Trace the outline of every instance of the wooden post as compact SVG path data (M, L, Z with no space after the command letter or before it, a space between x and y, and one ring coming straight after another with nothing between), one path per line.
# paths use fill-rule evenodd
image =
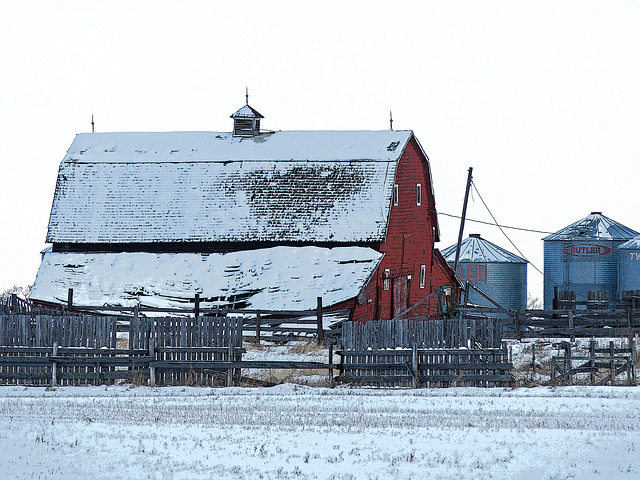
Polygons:
M575 342L574 320L573 314L573 310L571 308L568 312L568 316L569 328L571 332L570 340L571 342Z
M154 340L152 337L149 342L149 348L148 346L149 352L150 362L149 385L153 387L156 382L156 370L153 364L156 360L155 350L154 345Z
M261 315L259 310L256 314L256 336L255 340L258 345L261 343Z
M233 369L231 365L231 364L233 360L233 348L231 340L229 338L228 353L228 357L229 367L227 373L227 377L226 386L229 387L233 386Z
M532 345L532 374L535 375L536 365L536 345L534 342Z
M515 309L515 319L516 337L518 341L520 341L522 337L521 333L520 316L519 311Z
M634 383L635 383L636 377L636 371L637 347L636 338L631 338L630 341L631 361L632 375Z
M334 388L333 367L332 368L333 362L333 343L329 343L328 361L329 365L330 365L328 373L329 381L329 388Z
M322 312L322 297L317 297L317 331L318 345L324 345L324 336Z
M589 362L590 368L590 383L593 385L595 382L595 369L594 371L595 363L595 355L596 357L595 348L595 340L591 338L590 343L589 350L590 364Z
M129 331L129 350L140 348L140 331L139 308L139 303L134 306L132 324L130 320Z
M68 311L72 311L73 305L73 288L69 288L68 290L68 294L67 307Z
M570 383L573 383L573 376L571 372L572 368L572 350L571 343L567 342L565 346L565 353L566 363L565 361L567 378L569 379Z
M200 294L196 292L194 301L195 305L195 306L194 312L196 320L199 316L199 312Z
M419 388L419 379L418 362L418 358L417 343L413 341L412 350L412 367L414 373L412 383L414 388Z
M57 385L57 362L54 360L52 364L52 373L51 386L54 387ZM58 354L58 343L54 341L53 348L53 357L56 357Z
M612 386L615 385L616 370L615 365L615 361L613 358L615 354L614 343L613 341L610 341L609 348L609 353L610 357L612 357L610 361L610 383Z

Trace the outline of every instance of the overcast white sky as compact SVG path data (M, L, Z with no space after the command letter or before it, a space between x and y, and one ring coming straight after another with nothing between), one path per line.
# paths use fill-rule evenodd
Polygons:
M263 128L278 130L383 130L389 128L389 110L393 111L395 129L413 129L430 158L438 212L460 215L468 166L474 168L474 183L501 224L554 232L596 210L640 232L636 195L640 138L640 1L365 1L284 2L38 1L23 1L0 4L0 147L1 173L0 289L33 283L43 248L58 166L76 133L90 131L91 114L95 115L96 131L167 131L196 130L231 131L230 115L244 103L244 87L249 86L250 104L264 115ZM526 257L542 270L543 234L506 231ZM499 229L468 223L464 234L476 233L517 254ZM460 221L440 215L441 250L456 242ZM492 221L476 195L469 207L468 218ZM542 276L529 266L529 291L542 297Z

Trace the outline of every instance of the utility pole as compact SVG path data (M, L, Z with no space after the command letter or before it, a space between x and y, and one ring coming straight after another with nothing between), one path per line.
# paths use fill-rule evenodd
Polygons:
M473 168L469 167L468 171L468 175L465 194L462 213L460 226L455 258L454 267L454 271L457 276L458 273L458 268L459 260L461 245L463 234L469 193L472 180L472 172Z

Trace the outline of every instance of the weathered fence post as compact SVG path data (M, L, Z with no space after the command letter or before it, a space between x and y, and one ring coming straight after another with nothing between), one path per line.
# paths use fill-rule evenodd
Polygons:
M70 311L72 311L73 307L73 288L69 288L68 290L67 309Z
M156 369L154 363L156 360L155 349L155 345L154 338L150 338L149 341L149 348L148 346L150 360L149 367L149 385L153 387L156 383Z
M535 375L536 367L536 345L534 342L532 345L532 375L536 376Z
M54 387L57 385L57 362L54 360L52 363L52 369L51 386ZM53 348L53 357L56 357L58 354L58 343L54 341Z
M255 340L256 344L260 345L261 341L261 315L260 311L257 311L256 316L256 331L255 336L256 334Z
M229 387L233 386L233 369L231 363L232 365L233 357L233 344L230 338L229 340L228 351L227 357L228 356L229 367L227 373L227 377L226 386Z
M572 308L568 312L568 318L570 333L571 331L570 340L571 342L575 342L574 318Z
M615 354L614 342L610 340L609 349L609 354L611 358L610 363L610 383L612 386L615 385L616 370L614 358Z
M589 346L589 355L590 359L589 363L590 369L590 383L593 385L595 382L595 358L596 354L595 349L595 340L591 338Z
M636 344L637 333L635 338L630 339L631 360L632 364L632 374L634 382L635 382L636 378L636 370L637 348L637 342Z
M317 326L318 344L323 346L324 342L324 336L322 310L322 297L317 297L317 310L316 314L317 318Z
M418 360L418 356L417 343L414 341L412 345L412 361L413 375L412 384L413 388L419 388L419 381Z
M568 342L566 346L566 352L568 359L568 366L567 370L568 376L570 383L573 383L573 376L572 371L571 373L573 367L572 354L572 349L571 342Z
M199 312L200 294L196 292L194 302L195 304L194 313L196 320L197 320L199 316Z
M333 367L333 343L329 343L328 362L330 366L329 367L328 373L329 381L329 388L334 388Z
M521 332L520 318L520 314L518 310L515 310L514 315L515 313L515 321L516 337L518 341L520 341L522 337Z

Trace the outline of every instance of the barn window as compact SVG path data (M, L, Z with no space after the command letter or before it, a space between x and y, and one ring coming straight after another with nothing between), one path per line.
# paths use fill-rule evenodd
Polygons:
M384 269L384 275L383 286L383 290L389 290L390 288L390 269Z
M394 206L398 206L399 202L399 191L398 184L394 184L393 197L393 204Z
M416 186L416 202L417 206L421 206L422 202L422 186L419 182Z
M426 280L426 265L421 265L420 270L420 278L419 287L421 288L425 288Z

